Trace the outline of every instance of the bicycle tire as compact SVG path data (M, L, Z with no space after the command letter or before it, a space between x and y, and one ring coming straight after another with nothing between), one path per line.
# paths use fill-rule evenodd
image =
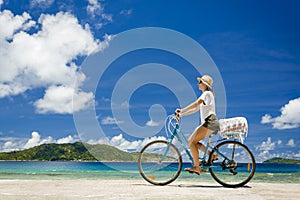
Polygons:
M142 177L148 182L155 185L166 185L172 182L177 179L181 172L182 164L182 158L180 153L178 149L172 144L170 144L170 148L166 157L164 161L160 162L162 156L166 150L168 146L169 142L162 140L157 140L149 143L142 149L139 155L138 161L138 165L139 171Z
M252 153L249 148L245 145L237 141L233 140L234 141L225 141L218 144L214 149L217 149L219 152L218 160L213 160L214 158L215 150L213 150L209 157L209 163L211 166L209 169L211 175L217 182L225 187L229 187L233 188L237 187L241 187L248 183L251 180L255 173L256 168L256 164L255 159ZM226 159L219 154L223 154L230 158L230 161Z

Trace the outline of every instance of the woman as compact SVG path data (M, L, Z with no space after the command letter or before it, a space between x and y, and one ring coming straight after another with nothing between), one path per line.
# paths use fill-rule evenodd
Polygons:
M219 123L217 117L216 118L214 93L212 89L213 80L209 75L205 75L201 78L197 77L198 83L198 87L203 93L197 100L186 107L175 111L178 116L181 117L194 113L200 110L201 121L202 125L198 126L193 133L189 138L188 142L189 142L190 149L194 162L193 168L185 168L185 172L186 171L200 175L201 169L199 165L199 154L198 149L205 151L205 146L199 142L199 141L212 134L219 130ZM214 159L217 159L217 155L215 155Z

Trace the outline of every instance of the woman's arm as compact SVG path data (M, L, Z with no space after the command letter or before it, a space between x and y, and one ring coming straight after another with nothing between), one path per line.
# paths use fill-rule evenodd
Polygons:
M182 113L180 111L180 117L181 117L192 114L198 111L200 109L196 107L195 107L193 108L192 108Z
M204 102L203 101L202 99L199 99L197 100L184 108L180 109L179 112L181 117L191 114L192 114L196 112L200 109L200 104Z

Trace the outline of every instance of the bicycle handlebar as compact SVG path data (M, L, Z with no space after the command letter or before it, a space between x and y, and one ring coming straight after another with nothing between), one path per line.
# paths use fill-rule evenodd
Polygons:
M180 116L176 116L176 112L175 114L170 115L166 117L165 124L165 130L168 137L168 133L172 134L173 130L172 132L171 127L174 128L176 128L176 124L179 124L180 122ZM176 122L174 125L174 120L176 120Z
M174 116L178 123L180 122L180 117L179 113L175 113Z

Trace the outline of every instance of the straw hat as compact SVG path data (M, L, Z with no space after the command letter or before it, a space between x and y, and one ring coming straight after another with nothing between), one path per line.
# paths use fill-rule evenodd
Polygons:
M213 80L209 75L204 75L200 78L201 77L197 77L198 82L202 81L204 84L211 88L212 88Z

